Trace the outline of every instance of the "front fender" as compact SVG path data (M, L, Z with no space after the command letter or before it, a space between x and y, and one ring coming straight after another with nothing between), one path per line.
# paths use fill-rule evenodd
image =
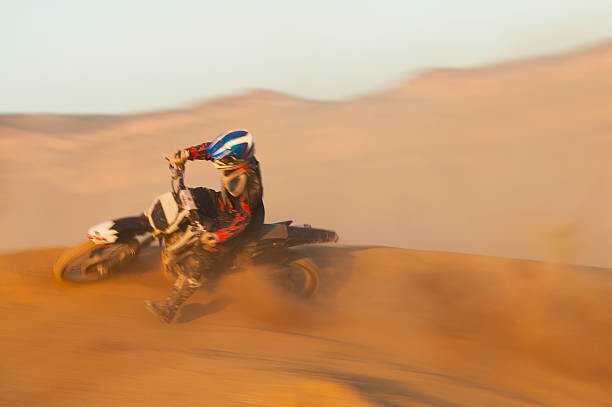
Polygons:
M119 242L127 242L135 236L153 231L146 216L142 214L138 216L121 218L103 222L93 226L88 231L88 239L95 244L107 244Z

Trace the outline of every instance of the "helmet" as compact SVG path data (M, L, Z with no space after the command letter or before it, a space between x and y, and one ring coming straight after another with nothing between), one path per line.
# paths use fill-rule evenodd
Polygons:
M210 155L210 159L214 162L215 167L219 169L228 170L234 169L243 165L253 157L254 153L254 143L253 136L246 130L233 130L224 133L218 136L209 143L206 148L206 152Z

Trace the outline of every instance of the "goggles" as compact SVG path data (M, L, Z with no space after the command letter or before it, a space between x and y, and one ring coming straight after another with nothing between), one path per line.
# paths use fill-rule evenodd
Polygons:
M243 161L231 156L227 156L222 158L214 160L213 162L216 168L221 169L230 169L238 167L244 163Z

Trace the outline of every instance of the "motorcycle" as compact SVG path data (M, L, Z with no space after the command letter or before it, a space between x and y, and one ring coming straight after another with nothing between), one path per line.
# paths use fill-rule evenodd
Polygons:
M171 190L155 198L149 208L142 215L101 222L88 230L88 240L64 252L55 264L53 270L55 279L61 282L84 283L99 281L114 275L135 259L143 249L152 245L157 241L161 249L162 272L170 279L174 279L186 265L185 260L190 256L196 255L195 247L202 244L199 238L206 232L213 229L214 219L206 217L198 206L190 188L186 187L184 182L185 164L168 161L171 177ZM336 243L339 238L335 231L314 228L309 225L292 225L292 220L263 225L251 255L253 263L274 270L273 277L282 287L302 297L310 297L318 287L319 277L318 268L312 259L299 254L290 248L301 245L319 243ZM227 266L229 272L234 267Z

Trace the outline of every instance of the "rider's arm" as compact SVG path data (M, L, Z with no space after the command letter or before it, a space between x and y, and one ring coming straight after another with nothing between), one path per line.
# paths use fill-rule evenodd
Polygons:
M188 159L191 160L211 160L210 156L206 150L206 146L207 147L209 143L202 143L202 144L190 147L184 150L188 152Z
M251 220L252 216L251 207L249 204L247 199L240 199L240 209L235 212L233 222L227 227L216 230L214 233L217 243L224 243L241 233L247 227Z
M239 235L249 224L251 222L252 216L253 205L261 201L262 195L262 190L261 185L257 176L253 174L249 174L250 179L247 188L240 197L239 205L239 209L235 211L232 223L227 227L216 230L218 231L213 232L218 243L223 243Z

